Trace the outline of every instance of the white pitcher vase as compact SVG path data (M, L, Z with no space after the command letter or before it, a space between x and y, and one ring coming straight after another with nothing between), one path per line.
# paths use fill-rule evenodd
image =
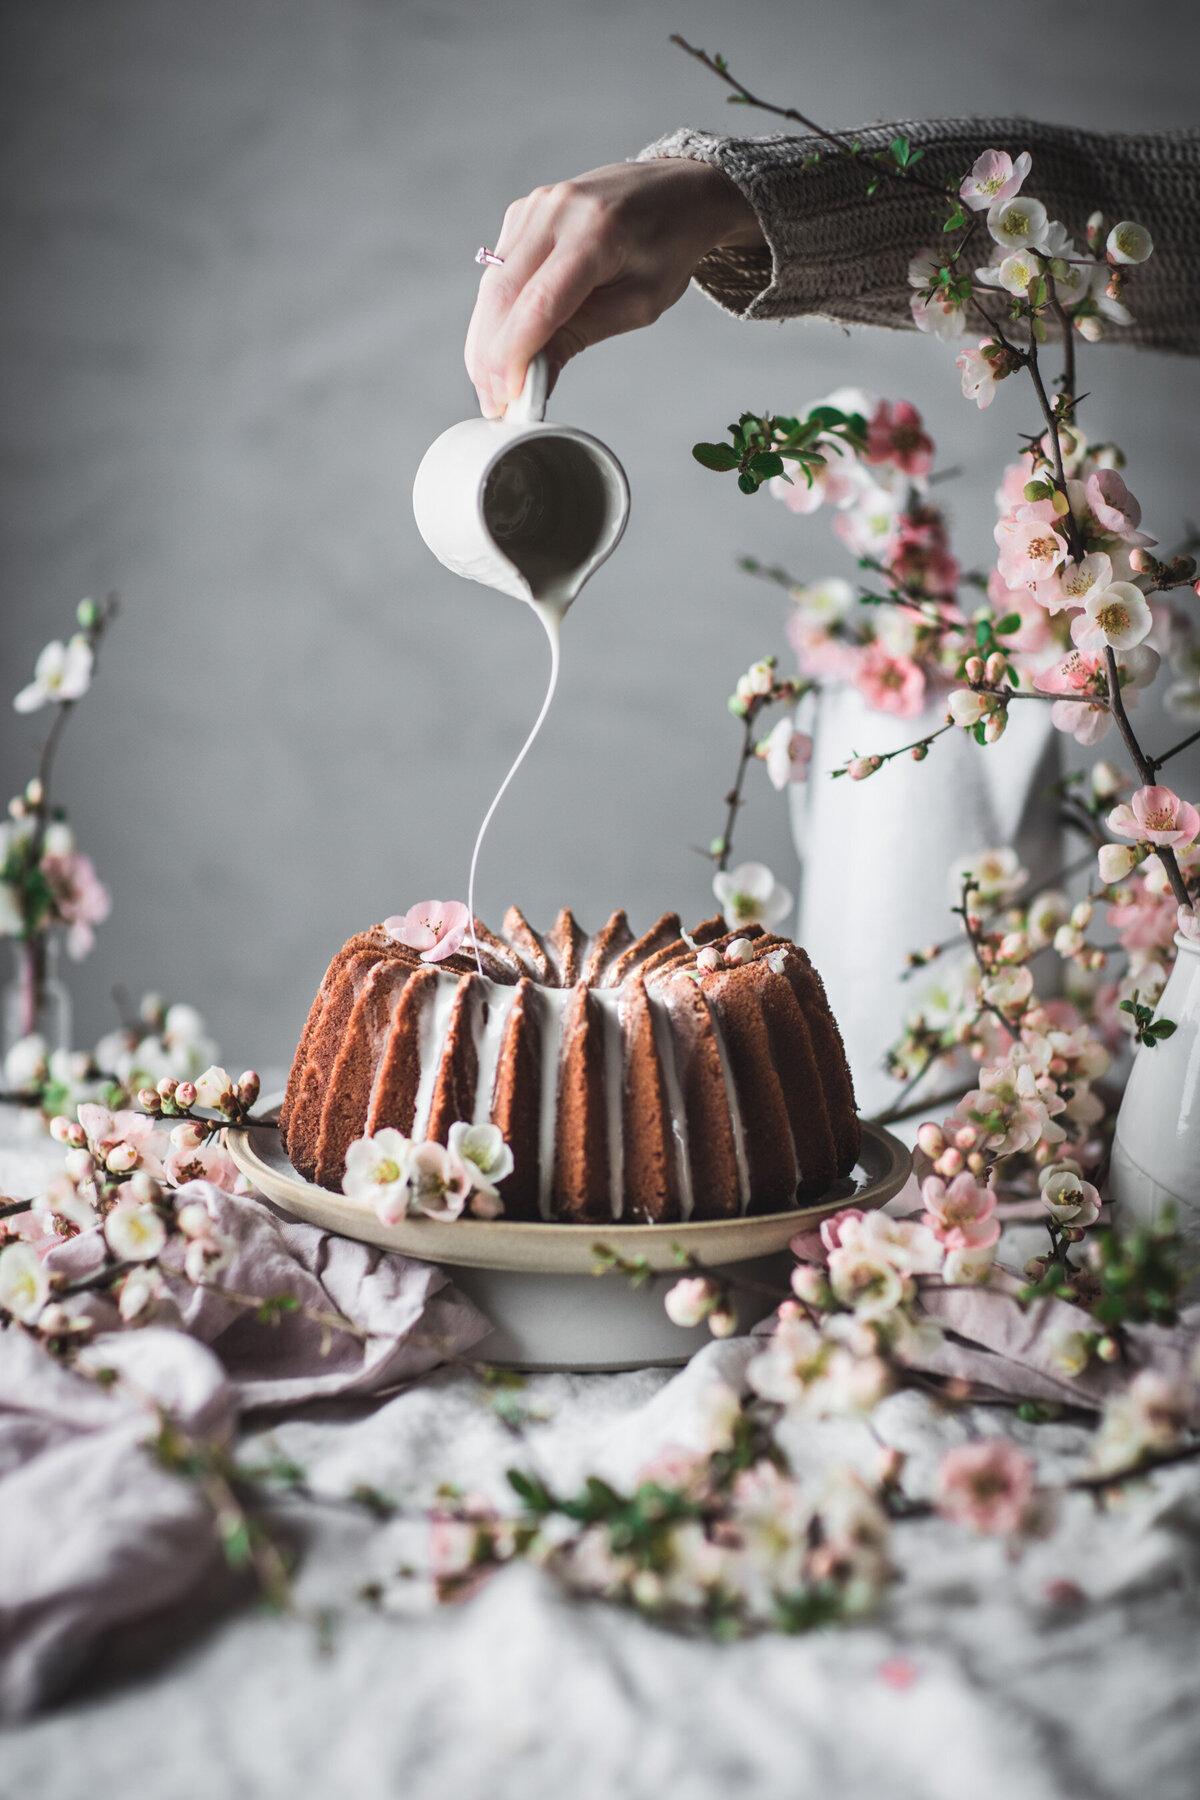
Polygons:
M1173 1035L1138 1047L1117 1120L1111 1161L1109 1191L1114 1204L1114 1222L1155 1223L1169 1206L1174 1209L1179 1229L1200 1259L1200 943L1176 933L1177 961L1159 1000L1154 1017L1176 1023Z

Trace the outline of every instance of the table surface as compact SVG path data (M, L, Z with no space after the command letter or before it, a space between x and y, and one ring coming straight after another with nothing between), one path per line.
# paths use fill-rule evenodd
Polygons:
M42 1800L180 1800L330 1796L540 1800L544 1796L767 1800L783 1793L960 1800L1085 1800L1136 1791L1145 1800L1194 1800L1200 1727L1194 1687L1200 1611L1200 1476L1191 1464L1162 1474L1106 1512L1073 1495L1053 1536L1010 1564L1002 1548L930 1519L896 1527L893 1549L900 1576L883 1613L869 1623L793 1638L768 1635L728 1646L677 1637L603 1603L571 1600L543 1572L519 1566L498 1576L472 1600L433 1612L396 1572L410 1557L412 1525L368 1526L354 1513L290 1502L281 1512L302 1551L296 1598L309 1620L268 1615L216 1585L182 1608L119 1634L69 1700L3 1736L0 1795ZM532 1455L546 1478L565 1486L596 1469L619 1481L683 1433L698 1391L720 1373L737 1378L748 1350L736 1340L709 1346L685 1370L532 1377L521 1399L533 1421L518 1444L470 1377L444 1369L385 1401L321 1407L244 1433L248 1456L268 1446L303 1465L315 1490L334 1496L363 1481L416 1506L446 1480L503 1499L506 1468ZM1030 1426L983 1406L948 1418L923 1395L908 1391L887 1399L872 1420L881 1437L909 1454L907 1486L920 1493L942 1448L1002 1428L1034 1452L1047 1479L1081 1466L1090 1431L1072 1423ZM791 1429L786 1445L798 1471L876 1457L867 1426L842 1421ZM47 1145L20 1144L0 1113L0 1188L32 1191ZM1052 1604L1046 1584L1061 1576L1079 1585L1083 1605ZM356 1598L368 1581L384 1585L381 1609ZM310 1621L328 1612L327 1642Z

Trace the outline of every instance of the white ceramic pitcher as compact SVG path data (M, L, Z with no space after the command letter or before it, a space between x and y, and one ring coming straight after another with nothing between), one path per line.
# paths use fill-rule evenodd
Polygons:
M1115 1221L1155 1222L1169 1206L1187 1243L1200 1255L1200 944L1177 933L1178 959L1156 1007L1155 1017L1169 1019L1177 1025L1174 1034L1152 1046L1139 1046L1117 1119L1109 1178Z
M544 421L549 369L541 354L530 363L521 394L501 419L476 418L451 427L427 450L416 475L413 493L414 514L423 539L442 563L456 573L561 614L621 539L629 512L629 485L620 463L605 445L578 429Z

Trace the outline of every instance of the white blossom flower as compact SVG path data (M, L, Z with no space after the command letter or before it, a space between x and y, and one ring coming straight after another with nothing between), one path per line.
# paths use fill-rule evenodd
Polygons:
M1098 849L1098 863L1100 880L1107 885L1123 882L1138 862L1138 852L1133 845L1104 844Z
M48 1301L50 1289L49 1275L32 1244L19 1240L0 1249L0 1308L22 1323L34 1324Z
M765 762L768 777L775 788L781 792L791 783L806 782L814 742L808 733L797 730L790 718L780 719L769 735L756 750Z
M950 887L953 899L957 903L964 879L970 876L972 883L971 904L1004 905L1013 899L1028 882L1028 872L1021 866L1016 850L1006 847L986 849L956 863L952 869Z
M961 302L941 292L930 295L917 293L910 296L910 311L916 328L924 333L933 335L943 342L951 342L962 335L966 327L965 311Z
M701 1324L712 1311L718 1296L716 1288L705 1277L691 1277L678 1280L664 1296L664 1307L667 1315L675 1325L684 1328L693 1328Z
M984 980L981 990L984 1000L1003 1011L1014 1010L1022 1006L1033 991L1033 972L1026 966L997 969Z
M1026 250L1017 250L1005 257L994 272L996 283L1011 294L1023 297L1031 283L1040 277L1040 266L1035 256Z
M1043 1169L1038 1177L1043 1203L1057 1224L1085 1227L1093 1223L1099 1215L1101 1202L1097 1189L1083 1179L1076 1168L1068 1165L1056 1164Z
M852 1308L860 1319L871 1320L882 1318L899 1306L906 1297L905 1282L898 1270L879 1250L858 1244L836 1248L829 1256L829 1276L831 1288L838 1299Z
M408 1160L409 1210L437 1220L448 1221L458 1218L462 1213L472 1186L473 1164L470 1170L456 1153L438 1143L427 1141L411 1146Z
M980 410L986 409L995 398L996 375L994 362L983 354L985 347L990 347L992 340L982 339L977 349L967 349L960 353L955 362L961 376L962 391L964 398L975 400Z
M48 1072L46 1040L39 1034L32 1033L15 1041L6 1056L3 1065L4 1079L9 1089L18 1093L33 1089L43 1081Z
M1099 1430L1092 1446L1091 1468L1098 1473L1114 1472L1135 1466L1147 1458L1172 1448L1179 1440L1190 1414L1189 1396L1184 1386L1153 1369L1143 1369L1125 1390L1111 1397L1106 1403Z
M1150 632L1153 622L1149 606L1141 590L1132 583L1117 581L1104 588L1089 592L1084 602L1084 610L1072 620L1071 635L1077 647L1086 653L1099 653L1108 645L1126 651L1140 645Z
M968 207L975 211L986 210L1017 195L1031 167L1031 155L1024 151L1014 160L1005 153L990 149L978 156L969 174L960 184L959 193Z
M1129 265L1144 262L1153 252L1153 241L1145 227L1133 221L1119 221L1109 232L1106 242L1106 252L1114 263Z
M948 1286L982 1285L987 1281L994 1263L996 1245L970 1246L947 1251L941 1277Z
M987 227L994 241L1007 252L1011 252L1040 247L1044 240L1049 223L1044 205L1035 199L1022 195L997 202L990 207L987 214Z
M365 1136L351 1143L346 1152L342 1191L349 1199L368 1204L385 1224L394 1224L407 1215L411 1199L410 1180L410 1164L413 1146L397 1129L385 1128L370 1136Z
M149 1262L158 1256L166 1242L166 1227L161 1216L153 1206L121 1199L106 1216L104 1224L105 1238L114 1255L121 1261Z
M948 697L946 720L965 730L971 730L991 712L990 696L965 688L952 691Z
M13 706L19 713L30 713L48 702L74 701L86 693L90 682L94 659L92 650L85 637L73 636L66 645L56 639L46 645L37 658L34 680L15 696Z
M713 892L721 905L726 924L733 929L757 923L767 928L783 919L791 910L793 902L791 893L777 882L771 870L761 863L744 863L732 871L720 871L713 878Z
M459 1121L451 1125L448 1138L448 1148L466 1164L476 1190L494 1197L497 1193L497 1185L512 1172L514 1165L513 1154L498 1126L488 1123L472 1124Z
M162 1292L163 1282L157 1270L142 1267L131 1271L122 1284L118 1304L120 1316L127 1323L131 1323L149 1312Z
M214 1065L205 1070L196 1080L196 1104L215 1110L220 1110L223 1102L233 1094L233 1084L226 1070L219 1066Z

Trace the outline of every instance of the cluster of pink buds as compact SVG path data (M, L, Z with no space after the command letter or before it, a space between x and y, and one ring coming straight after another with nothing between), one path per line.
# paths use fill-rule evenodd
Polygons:
M917 1135L918 1146L931 1163L933 1172L944 1179L951 1179L965 1171L977 1176L982 1175L988 1167L988 1159L984 1153L984 1135L970 1122L952 1118L939 1125L932 1122L922 1124Z
M254 1070L244 1072L235 1085L224 1069L213 1065L193 1082L163 1077L155 1088L142 1088L137 1095L138 1103L146 1113L160 1118L188 1117L193 1107L199 1105L221 1113L228 1119L241 1119L250 1111L259 1096L261 1079ZM203 1140L197 1137L192 1147Z
M705 1277L692 1277L679 1280L664 1297L664 1308L673 1323L683 1328L692 1328L706 1322L712 1335L719 1338L731 1336L736 1330L737 1322L736 1315L723 1289L715 1282Z

